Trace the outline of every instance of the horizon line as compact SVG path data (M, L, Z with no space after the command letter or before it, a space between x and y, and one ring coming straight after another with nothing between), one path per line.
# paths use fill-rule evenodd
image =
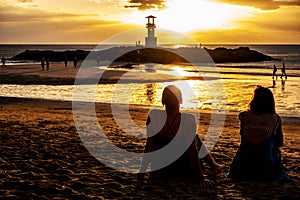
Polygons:
M107 43L103 44L91 43L0 43L0 45L132 45L134 46L136 44L128 43ZM184 44L180 44L164 43L160 44L163 45L190 45L201 44L202 46L209 45L300 45L300 43L200 43Z

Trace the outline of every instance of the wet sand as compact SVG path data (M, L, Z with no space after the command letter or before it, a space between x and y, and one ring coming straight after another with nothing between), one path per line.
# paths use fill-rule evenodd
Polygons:
M8 66L4 68L0 68L0 84L4 84L41 85L73 85L76 79L81 80L81 84L93 84L97 82L101 84L106 84L115 83L119 81L122 76L126 73L126 81L129 82L134 83L142 81L145 82L157 82L162 80L167 81L172 81L181 79L177 76L160 74L158 77L156 73L149 73L146 80L141 80L136 78L136 76L143 76L144 78L144 73L142 72L127 73L129 69L127 69L125 63L119 63L119 68L115 68L114 70L109 70L108 68L104 68L100 69L96 66L92 67L79 67L81 63L81 61L76 69L70 63L67 68L61 63L52 63L49 70L41 70L41 66L38 64L27 64L14 65ZM80 77L77 77L78 72L79 68L81 70L80 73ZM90 64L85 64L87 66Z
M282 149L283 162L287 172L293 178L289 181L261 182L240 182L236 183L224 177L224 173L228 172L230 163L239 145L239 123L236 115L227 114L225 124L220 137L212 152L216 161L226 166L222 173L212 172L204 162L204 174L216 182L216 187L202 190L198 185L180 181L154 181L148 180L138 181L135 174L120 172L106 166L92 156L84 146L78 135L73 119L72 108L72 102L66 101L55 101L36 99L31 99L0 97L0 135L1 139L0 176L0 196L6 199L138 199L300 199L300 168L299 164L300 140L300 118L294 117L283 117L284 145ZM120 147L138 153L143 151L146 140L126 135L118 127L113 118L109 104L98 103L96 108L99 124L104 127L104 131L111 141ZM144 107L131 105L130 110L131 117L137 124L144 125L148 109ZM201 112L198 133L203 139L210 122L210 114L206 112ZM63 77L60 72L56 76ZM12 76L17 74L12 71ZM43 77L46 82L47 78Z

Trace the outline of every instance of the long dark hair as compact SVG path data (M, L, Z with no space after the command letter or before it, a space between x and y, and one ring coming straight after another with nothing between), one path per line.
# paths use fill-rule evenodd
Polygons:
M257 114L261 114L265 113L274 114L276 113L275 108L275 102L273 94L270 89L260 86L256 86L258 87L254 90L254 94L252 99L249 104L249 108L251 112L253 112Z

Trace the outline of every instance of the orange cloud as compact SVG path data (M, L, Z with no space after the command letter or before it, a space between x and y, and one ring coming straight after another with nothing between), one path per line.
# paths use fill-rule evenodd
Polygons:
M161 9L165 7L165 3L164 5L165 0L129 0L129 5L126 5L125 8L138 8L138 10L145 10L157 8L157 9Z
M248 6L258 8L264 10L271 10L280 8L282 6L300 6L300 0L257 0L253 1L247 0L216 0L214 1L225 3L237 5Z
M0 31L0 43L98 43L108 38L112 35L131 29L139 27L135 25L126 24L116 21L99 19L97 15L88 15L57 12L48 12L32 8L22 8L10 6L0 6L1 12Z

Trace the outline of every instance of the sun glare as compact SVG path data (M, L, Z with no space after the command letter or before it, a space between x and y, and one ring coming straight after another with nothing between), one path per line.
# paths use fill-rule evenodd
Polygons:
M195 30L223 29L229 28L233 28L236 24L234 22L238 20L251 14L251 10L245 7L229 5L230 4L224 4L208 2L204 0L175 0L167 3L167 8L163 10L155 11L135 11L130 14L125 19L129 20L130 23L145 24L145 17L151 14L156 16L158 18L156 21L157 27L171 30L179 32L187 32Z

